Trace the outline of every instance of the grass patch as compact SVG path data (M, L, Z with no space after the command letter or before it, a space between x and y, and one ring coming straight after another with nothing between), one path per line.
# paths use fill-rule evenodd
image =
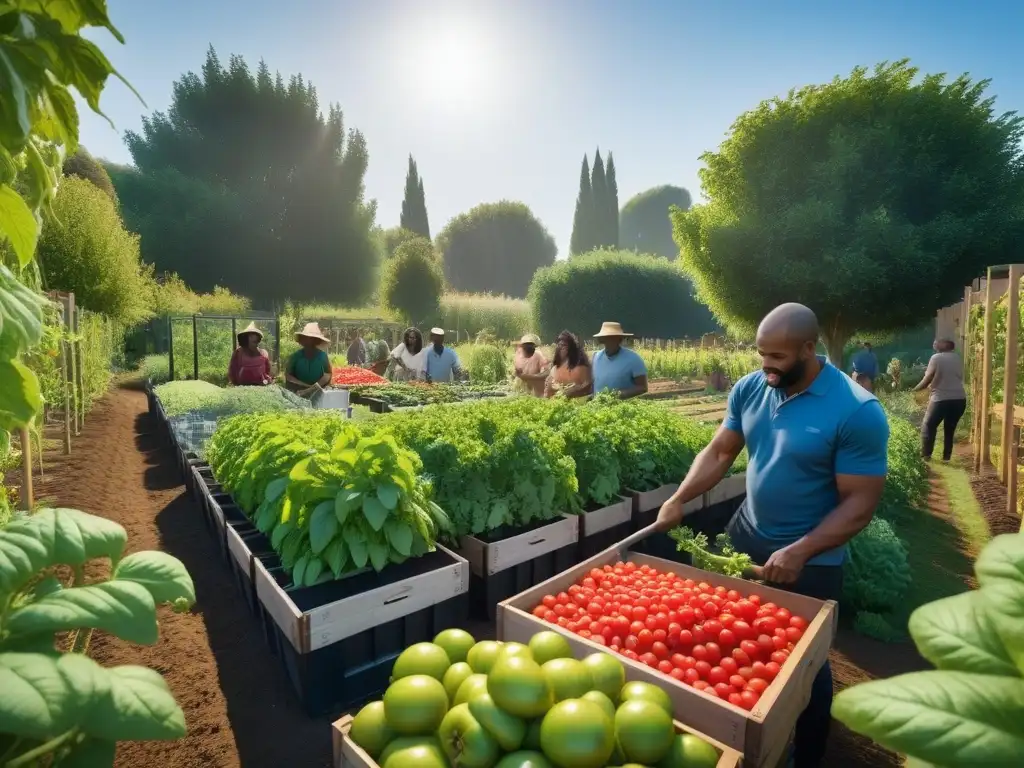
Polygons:
M992 537L982 510L973 493L967 471L960 467L936 463L932 468L945 487L949 506L956 525L966 542L971 556L975 558Z

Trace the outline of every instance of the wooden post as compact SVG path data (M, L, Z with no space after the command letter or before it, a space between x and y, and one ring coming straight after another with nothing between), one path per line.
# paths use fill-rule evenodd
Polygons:
M1010 267L1007 293L1007 312L1004 366L1004 390L1002 416L1001 455L1000 478L1009 488L1009 479L1013 465L1011 463L1010 446L1012 442L1015 420L1015 401L1017 382L1020 278L1023 265L1014 263Z
M76 396L76 424L75 435L79 435L84 425L84 420L86 408L85 399L84 374L84 357L81 333L81 310L76 306L73 311L72 317L73 329L76 338L73 349L73 354L76 359L76 364L74 368Z
M992 376L991 359L991 353L993 338L993 311L995 295L993 286L992 269L988 268L985 290L985 312L981 391L979 395L980 404L979 413L979 449L977 453L976 469L980 472L983 464L990 461L990 449L989 445L990 429L989 399L991 395Z
M21 444L23 472L20 499L21 509L30 511L34 505L31 439L28 427L22 427L19 431Z
M199 349L198 332L197 319L195 314L192 314L192 321L193 355L193 379L197 381L199 380Z
M167 322L167 334L169 374L168 379L170 381L175 381L175 363L173 343L173 322L170 315L168 315Z
M1018 463L1021 433L1021 426L1013 425L1011 431L1011 443L1008 447L1009 457L1007 479L1007 511L1015 515L1018 514L1017 506L1018 484Z
M965 287L962 307L961 338L959 340L959 348L965 356L970 337L970 328L971 306L973 292L971 284Z

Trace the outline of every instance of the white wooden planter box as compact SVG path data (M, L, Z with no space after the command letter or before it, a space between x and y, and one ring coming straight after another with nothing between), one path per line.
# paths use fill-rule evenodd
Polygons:
M473 536L462 537L458 554L467 560L472 573L481 577L495 574L577 542L579 538L579 518L575 516L565 516L530 531L493 542L487 542Z
M580 515L580 538L588 537L629 522L632 518L633 502L631 498L620 496L618 501L601 508Z
M706 494L706 506L711 506L746 495L746 478L745 473L739 473L726 477Z

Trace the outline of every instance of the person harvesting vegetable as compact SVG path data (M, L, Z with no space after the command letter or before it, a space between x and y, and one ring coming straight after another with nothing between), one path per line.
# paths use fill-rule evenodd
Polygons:
M594 355L592 367L593 371L594 393L598 394L606 390L614 392L624 399L638 396L647 392L648 386L646 365L640 355L623 345L625 338L634 335L624 332L619 322L604 322L599 332L593 336L605 347Z
M329 340L321 331L316 322L306 324L302 331L295 334L296 341L302 346L289 357L286 368L286 387L299 395L305 397L313 393L317 387L324 387L330 384L332 376L332 369L328 354L323 347L329 346Z
M422 334L417 328L411 327L406 329L403 335L403 341L392 350L390 356L394 362L393 377L394 381L406 381L421 378L424 374L426 353L424 347Z
M447 383L462 377L462 370L460 361L456 352L452 348L444 346L444 329L435 326L430 332L431 346L425 353L423 364L423 372L428 383L439 382Z
M517 379L523 383L528 393L539 398L544 395L545 383L549 375L550 364L541 352L536 349L540 344L540 338L533 334L526 334L521 339L517 347L514 363L514 372Z
M544 395L549 399L559 393L563 393L568 399L590 395L592 391L592 373L589 360L578 338L566 329L557 336L551 371L545 383Z
M234 386L261 386L269 384L272 380L270 360L266 351L259 348L264 334L251 322L243 331L237 334L238 347L234 350L229 364L228 375L228 381Z
M876 397L815 353L819 336L818 321L810 308L793 303L779 306L762 319L755 338L763 369L741 378L730 392L725 419L710 443L698 455L677 491L661 508L656 525L665 532L681 523L684 504L713 488L721 480L745 445L748 449L747 496L726 530L736 550L750 555L754 561L764 563L764 579L769 584L820 599L839 600L842 589L842 567L848 542L870 522L883 492L887 466L888 423ZM813 682L810 701L797 722L793 754L795 768L819 766L826 749L833 689L831 671L827 662Z

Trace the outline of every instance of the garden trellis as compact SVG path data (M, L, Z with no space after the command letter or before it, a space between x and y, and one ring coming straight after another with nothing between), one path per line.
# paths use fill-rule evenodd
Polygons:
M243 315L168 315L165 319L167 331L168 376L170 380L183 379L225 380L230 359L237 345L236 339L237 333L251 322L255 323L264 334L263 345L270 357L272 366L276 369L280 361L280 344L279 321L276 314L252 311Z

